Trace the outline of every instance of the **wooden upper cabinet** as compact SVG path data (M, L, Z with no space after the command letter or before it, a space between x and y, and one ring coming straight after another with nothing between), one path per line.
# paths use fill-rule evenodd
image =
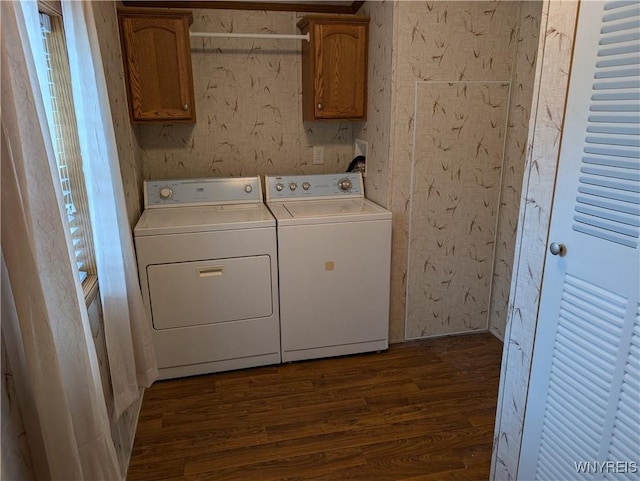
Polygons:
M334 119L366 120L368 35L369 18L360 16L322 16L306 16L297 23L303 34L310 33L310 42L303 42L302 52L303 86L303 120Z
M173 122L196 123L190 46L189 26L192 22L191 12L182 10L156 11L149 9L121 9L119 13L120 30L123 49L123 59L131 119L135 122Z

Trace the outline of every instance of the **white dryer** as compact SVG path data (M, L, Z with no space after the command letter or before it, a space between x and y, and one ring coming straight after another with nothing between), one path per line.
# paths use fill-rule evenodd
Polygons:
M145 209L134 230L135 242L143 300L152 326L152 333L161 379L277 363L281 362L278 295L277 290L277 254L275 221L262 201L262 189L259 177L146 181L144 187Z
M391 233L391 212L364 198L363 180L360 173L297 176L266 176L267 204L277 221L282 356L284 362L388 349Z

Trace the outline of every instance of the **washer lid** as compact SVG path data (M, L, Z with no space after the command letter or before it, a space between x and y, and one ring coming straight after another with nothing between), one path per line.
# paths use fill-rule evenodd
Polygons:
M134 236L145 236L171 234L205 232L224 230L275 227L275 220L264 204L259 203L253 204L238 204L191 207L174 207L147 209L143 213L134 230Z
M306 201L292 201L275 204L268 204L280 225L315 224L354 221L391 220L391 212L366 199L358 198L351 199L341 199Z

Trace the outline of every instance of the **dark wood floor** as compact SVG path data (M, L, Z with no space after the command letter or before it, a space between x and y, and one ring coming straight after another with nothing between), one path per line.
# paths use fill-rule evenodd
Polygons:
M221 480L409 481L476 481L488 479L502 344L489 333L394 344L387 352L303 362L158 382L146 391L127 480Z

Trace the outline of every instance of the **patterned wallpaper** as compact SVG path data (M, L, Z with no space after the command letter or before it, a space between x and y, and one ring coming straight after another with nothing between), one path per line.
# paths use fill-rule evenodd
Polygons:
M390 206L390 193L389 184L390 166L393 162L390 153L390 143L394 126L391 121L392 115L392 61L394 25L393 21L394 3L390 1L365 2L358 14L369 16L370 20L369 30L368 81L368 91L367 121L362 124L362 128L353 135L357 138L368 141L367 164L367 176L365 180L366 195L370 199L386 208Z
M523 98L509 98L509 86L524 84L527 76L518 81L513 67L522 49L521 58L530 58L536 43L533 36L519 38L522 2L444 2L398 2L394 4L394 42L391 159L390 175L391 207L394 214L391 321L391 339L397 341L407 338L446 334L488 328L489 307L496 235L505 247L498 251L497 261L510 265L513 247L507 235L496 234L504 229L512 233L517 205L509 204L498 220L498 205L504 189L517 189L518 164L523 165L523 156L511 156L523 134L521 123L507 122L518 104L527 103ZM476 100L469 104L458 101L459 87ZM502 185L502 169L513 172ZM489 119L489 129L472 119ZM478 197L479 190L467 188L469 181L482 190L482 198ZM487 89L495 82L502 86L489 94ZM448 82L458 87L438 91ZM447 285L451 286L447 296L443 295ZM473 161L483 156L486 162ZM461 236L465 222L467 233Z
M94 13L99 37L99 41L111 109L120 165L129 222L132 228L140 217L142 204L142 159L140 149L131 125L127 103L116 10L116 5L114 1L98 1L93 3Z
M560 129L563 119L578 2L544 0L541 28L543 33L537 53L538 60L535 70L532 109L532 128L529 133L519 216L513 274L514 278L511 288L504 348L503 353L491 474L490 479L503 481L516 480L519 457L538 308L556 170L560 144Z
M144 178L171 178L338 172L345 171L353 155L353 122L302 122L301 91L301 43L297 40L194 38L191 44L197 120L195 125L173 124L141 125L136 128L142 150ZM220 32L297 34L297 14L290 12L215 10L194 10L191 32ZM325 162L321 165L312 165L312 148L315 144L325 146Z
M416 86L416 103L419 107L415 117L414 159L409 234L409 263L407 289L407 337L412 338L486 329L497 211L510 83L418 82Z
M527 139L533 89L533 79L535 74L542 1L523 1L521 5L516 55L513 73L509 113L509 124L505 146L500 203L493 269L489 319L489 329L497 338L504 339L516 237L521 189L524 171Z

